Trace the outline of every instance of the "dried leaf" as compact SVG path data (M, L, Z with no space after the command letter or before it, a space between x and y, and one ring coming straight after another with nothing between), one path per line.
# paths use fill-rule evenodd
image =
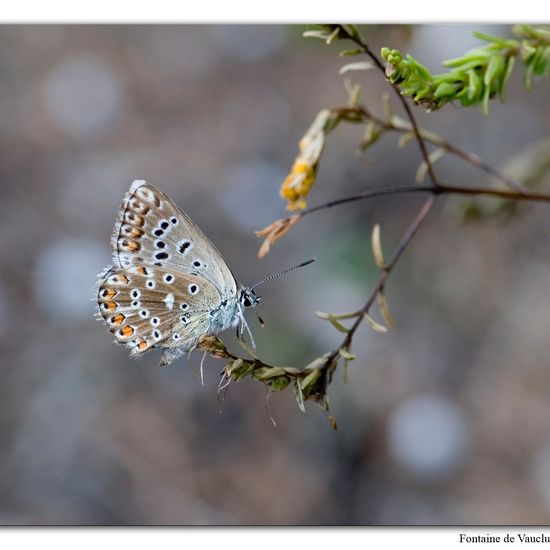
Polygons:
M396 323L389 309L389 307L383 291L379 291L377 295L377 301L380 313L389 328L396 328Z
M382 332L384 333L388 331L387 327L379 323L372 318L369 314L365 313L364 315L371 328L377 332Z
M326 40L326 43L329 45L336 39L340 31L340 28L336 27L334 30Z
M311 37L318 38L323 40L327 40L330 35L325 31L309 30L310 31L306 31L301 35L305 38Z
M303 372L301 371L303 370L295 368L291 367L285 367L283 369L286 374L293 375L299 375Z
M447 150L441 147L436 149L428 155L429 160L432 165L442 158L446 154ZM424 179L428 171L428 164L423 160L421 164L420 164L416 174L416 179L415 177L417 183L421 183Z
M273 368L269 368L257 378L260 380L268 380L268 379L277 377L284 376L285 373L283 368L277 367L271 367Z
M382 96L382 102L385 118L388 124L392 124L393 114L393 108L389 94L385 91Z
M377 123L373 119L369 119L366 125L365 129L360 145L360 149L363 151L376 142L380 136L381 130Z
M373 228L372 235L372 246L373 254L376 266L381 270L385 270L387 267L383 255L381 243L380 230L380 224L375 224Z
M356 356L350 353L349 352L349 351L343 348L342 347L339 351L340 356L344 358L345 360L350 361L356 359Z
M319 369L324 368L327 363L328 358L330 357L330 353L327 353L315 359L309 364L305 367L304 368L302 372L306 372L310 370Z
M408 131L400 136L398 140L398 145L401 149L402 148L410 141L415 138L415 135L413 131Z
M259 258L263 258L269 251L271 246L288 232L301 218L301 214L295 214L295 215L277 220L268 226L255 232L257 237L264 237L265 239L260 248L258 255Z
M349 71L368 70L374 68L374 64L369 61L362 61L360 62L355 62L347 64L340 68L338 72L341 75Z
M359 84L355 84L351 89L349 93L348 100L348 107L353 108L357 106L359 102L360 98L360 96L361 88Z
M331 318L338 319L338 320L354 318L362 315L362 311L346 312L338 314L322 312L316 310L315 315L322 319L327 320Z
M302 389L300 382L300 379L296 379L295 386L295 390L296 398L298 405L299 409L304 413L306 412L305 408L304 397Z
M350 331L350 330L341 323L333 316L329 316L327 320L339 331L346 334Z

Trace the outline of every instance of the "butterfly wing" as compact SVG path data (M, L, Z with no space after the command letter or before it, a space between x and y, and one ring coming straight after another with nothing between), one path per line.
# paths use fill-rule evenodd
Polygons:
M106 273L98 292L99 311L117 343L127 346L130 350L130 356L136 357L154 348L167 348L168 353L163 354L163 364L167 364L182 354L195 348L201 336L209 331L211 315L221 304L221 296L215 286L205 278L155 266L135 266L120 270L112 270Z
M151 265L174 269L181 272L205 278L230 299L237 294L237 284L233 275L222 256L211 242L183 211L179 209L172 199L144 180L135 180L131 186L122 203L112 237L113 261L116 267L124 269L130 266L143 265Z

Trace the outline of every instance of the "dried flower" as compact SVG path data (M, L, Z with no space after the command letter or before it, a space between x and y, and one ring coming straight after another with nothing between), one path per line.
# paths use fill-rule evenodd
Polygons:
M210 354L212 356L218 358L230 358L231 356L228 352L223 342L215 336L211 335L203 335L200 339L198 345L200 350Z
M296 214L287 218L283 218L275 221L263 229L255 232L256 236L261 237L266 237L260 248L258 255L259 258L263 258L269 251L271 246L284 235L302 218L302 214Z
M288 201L287 210L301 210L307 207L306 199L316 178L318 163L324 147L326 134L334 127L334 123L338 121L338 115L330 110L326 109L320 112L299 143L299 154L295 160L290 173L283 182L279 194Z

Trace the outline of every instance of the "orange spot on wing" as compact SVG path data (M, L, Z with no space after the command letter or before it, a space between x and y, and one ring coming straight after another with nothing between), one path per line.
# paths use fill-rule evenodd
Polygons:
M127 284L129 281L128 277L123 273L120 273L119 276L120 281L124 284Z
M134 329L130 326L124 326L120 331L120 335L124 337L128 337L132 335L134 333Z
M108 311L113 311L115 310L117 306L116 302L112 301L108 302L106 302L103 307Z
M119 292L115 289L111 288L109 289L104 289L101 294L102 297L110 300L111 299Z
M147 347L147 342L144 340L142 340L138 345L138 349L141 351L145 350Z
M141 237L143 234L144 233L140 230L134 227L132 227L130 234L133 237Z
M137 273L145 275L149 274L146 268L142 266L140 266L136 268Z
M135 241L129 241L126 248L130 251L132 252L139 249L139 244Z
M111 318L111 323L115 325L119 325L124 321L125 317L122 313L119 313Z

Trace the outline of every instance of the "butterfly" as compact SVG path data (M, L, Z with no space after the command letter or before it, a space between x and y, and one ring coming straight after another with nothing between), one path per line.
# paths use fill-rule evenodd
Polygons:
M117 342L128 347L131 357L138 357L152 349L162 349L161 365L168 365L184 354L193 350L203 335L217 334L229 328L237 328L237 337L242 338L246 329L253 344L253 338L244 315L245 309L257 306L262 298L253 291L255 287L274 277L315 261L310 260L271 276L250 287L239 284L228 265L213 244L171 198L145 180L136 180L132 184L120 207L111 240L113 251L112 264L99 275L97 301L100 315Z

